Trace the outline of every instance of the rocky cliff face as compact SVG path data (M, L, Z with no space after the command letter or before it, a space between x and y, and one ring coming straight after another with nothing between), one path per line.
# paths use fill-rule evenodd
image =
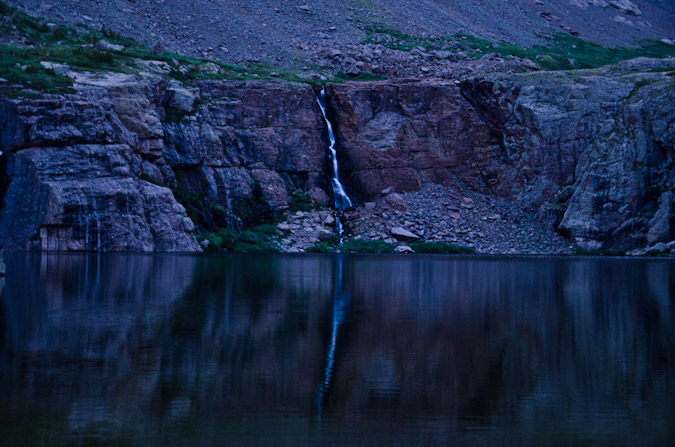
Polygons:
M349 172L348 188L370 198L389 185L400 191L416 190L425 182L445 183L506 198L526 210L538 212L582 248L624 249L673 239L675 235L673 191L675 184L675 94L673 74L674 61L633 60L604 70L558 73L546 72L472 79L453 83L422 82L336 85L329 89L345 171Z
M112 74L104 79L86 79L87 84L78 84L77 94L45 95L39 99L3 100L0 107L2 149L8 154L3 158L4 204L0 220L0 245L8 250L86 251L199 251L193 235L195 221L208 230L255 221L287 206L291 192L302 187L322 202L328 198L320 187L324 182L323 122L317 113L313 89L300 85L273 83L204 83L188 88L153 78L145 79ZM193 212L190 217L175 197L179 197Z
M0 246L6 250L199 251L194 238L195 224L205 230L251 224L285 210L294 191L303 190L318 202L329 202L326 129L311 86L276 82L203 82L187 86L155 78L118 75L81 79L74 94L0 100L0 128L3 208L0 212ZM348 192L361 201L369 200L391 185L399 192L417 190L425 183L439 183L497 196L548 221L582 247L628 249L675 238L674 200L675 114L675 60L637 60L599 70L562 73L534 73L518 75L490 75L458 81L348 83L328 86L328 113L336 129L340 166Z

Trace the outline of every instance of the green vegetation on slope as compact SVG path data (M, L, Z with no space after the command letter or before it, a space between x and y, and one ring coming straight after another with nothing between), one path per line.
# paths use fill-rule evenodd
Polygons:
M0 45L0 76L10 85L17 85L47 93L67 93L74 82L69 77L59 74L50 64L66 64L69 70L80 71L137 73L147 69L142 65L142 61L156 61L165 63L165 77L181 81L192 81L210 79L238 80L275 79L307 83L317 83L326 81L302 78L295 72L262 65L241 66L212 60L169 53L156 54L150 49L134 40L106 30L96 30L84 25L63 26L49 23L42 19L32 17L0 1L0 36L8 36L24 43L20 45ZM329 81L340 82L350 77L342 73ZM373 76L363 75L355 80L373 80ZM112 45L96 45L103 40ZM122 46L121 51L113 46Z
M569 34L557 33L546 37L547 44L528 47L521 47L505 42L496 43L464 33L457 33L451 36L444 36L436 38L418 38L399 31L387 25L377 24L366 28L369 37L363 43L378 43L395 50L410 51L418 47L427 50L441 50L455 53L464 52L468 57L477 58L489 53L495 53L505 57L515 57L531 59L547 70L563 70L581 68L594 68L641 56L659 58L675 56L675 46L653 40L643 40L638 48L619 47L611 48L589 42Z

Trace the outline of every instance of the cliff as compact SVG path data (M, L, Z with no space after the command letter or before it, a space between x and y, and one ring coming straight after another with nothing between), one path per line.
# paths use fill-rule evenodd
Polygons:
M195 230L210 231L225 227L241 228L284 213L294 192L302 190L319 203L331 202L325 125L311 85L269 81L202 81L187 85L157 77L111 74L93 76L79 75L75 93L22 96L0 100L1 172L0 248L10 251L196 251ZM459 80L390 81L334 84L327 85L328 115L335 126L341 174L348 191L359 205L373 199L389 186L400 192L419 190L426 183L438 183L499 198L524 211L534 213L580 247L625 250L675 239L675 166L675 60L636 59L602 69L501 75L491 74Z

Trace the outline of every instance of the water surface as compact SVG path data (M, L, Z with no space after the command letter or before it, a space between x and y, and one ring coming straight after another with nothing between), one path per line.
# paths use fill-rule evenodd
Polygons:
M88 255L6 255L8 273L0 306L0 437L3 445L275 446L336 445L672 445L675 441L675 262L663 260L572 258L499 258L419 256L268 255L260 256Z

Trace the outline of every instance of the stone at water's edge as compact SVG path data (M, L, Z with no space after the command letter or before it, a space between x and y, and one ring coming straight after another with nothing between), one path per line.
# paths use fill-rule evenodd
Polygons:
M0 277L4 277L6 272L6 268L3 257L2 252L0 252Z
M79 86L76 94L0 100L0 149L4 152L0 175L10 178L0 214L0 244L5 250L196 251L195 223L209 230L275 216L288 208L294 191L303 190L324 204L330 195L330 168L325 155L326 127L311 86L281 82L204 81L182 87L152 78L125 77L113 82ZM390 186L397 192L416 191L425 183L440 183L499 197L548 220L578 244L586 248L631 249L675 239L674 204L675 167L675 59L659 60L637 59L606 68L568 73L546 72L517 75L489 75L456 83L438 80L346 83L326 86L328 113L335 127L342 180L348 193L358 201L371 202ZM188 199L189 215L203 221L194 222L176 198ZM203 204L219 208L205 214ZM406 204L400 200L396 209L405 210Z

